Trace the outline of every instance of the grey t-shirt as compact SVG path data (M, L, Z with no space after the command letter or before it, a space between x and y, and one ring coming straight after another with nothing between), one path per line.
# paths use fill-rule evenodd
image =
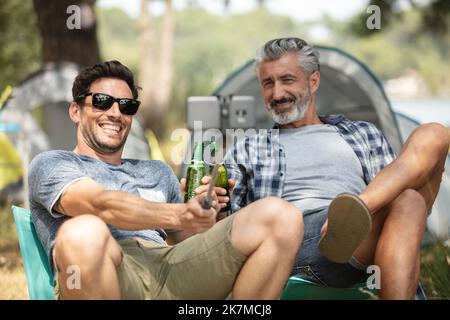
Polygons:
M69 218L54 211L53 207L65 189L73 183L81 179L90 178L103 186L105 189L128 192L151 201L175 203L182 202L178 179L169 166L159 161L122 159L122 165L112 165L93 158L68 151L49 151L40 154L34 158L30 165L29 173L30 205L32 219L38 235L45 249L51 266L52 264L51 251L55 243L56 234L61 224ZM118 240L133 237L138 237L165 245L165 232L161 230L145 230L135 231L121 230L109 225L110 230L114 238Z
M344 192L359 194L366 186L363 176L361 164L356 155L348 143L343 139L334 126L326 124L320 124L280 130L280 143L284 146L286 157L286 178L282 198L296 205L301 211L316 209L328 205L335 196Z

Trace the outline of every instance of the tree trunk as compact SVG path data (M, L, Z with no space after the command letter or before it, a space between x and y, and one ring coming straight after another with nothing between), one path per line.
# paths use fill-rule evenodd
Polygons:
M73 62L81 66L86 66L91 65L100 61L99 49L96 32L95 0L33 0L34 8L37 15L38 25L42 39L42 55L44 63L51 62ZM81 23L72 24L73 21Z
M165 120L168 110L171 96L174 70L174 48L175 26L175 14L173 9L172 0L165 0L165 9L161 34L161 42L158 60L155 59L156 46L151 44L154 40L154 29L149 22L152 17L148 13L148 6L143 7L143 3L147 0L142 0L140 21L141 29L141 63L140 70L141 80L140 84L143 88L143 92L147 92L141 98L143 106L142 111L146 126L151 129L159 139L163 138L165 126Z
M143 89L140 95L141 105L140 111L143 117L146 127L151 127L150 123L147 119L152 119L152 105L155 80L157 74L156 67L155 33L153 23L153 18L149 9L149 0L141 0L140 4L139 29L140 60L139 71L139 84Z
M168 112L172 89L174 69L174 48L175 26L175 16L172 3L172 0L166 0L165 12L162 29L161 38L161 43L159 56L158 89L154 93L154 102L157 113L164 117ZM159 137L161 137L163 133L161 128L154 133ZM163 124L162 121L157 123Z

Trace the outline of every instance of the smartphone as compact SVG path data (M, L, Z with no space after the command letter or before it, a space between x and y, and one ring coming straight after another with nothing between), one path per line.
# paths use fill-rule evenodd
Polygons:
M217 128L222 130L240 128L244 129L249 128L254 128L256 125L256 107L255 98L252 96L231 96L227 97L209 96L192 96L187 98L187 124L189 129L194 129L194 121L201 121L203 129Z

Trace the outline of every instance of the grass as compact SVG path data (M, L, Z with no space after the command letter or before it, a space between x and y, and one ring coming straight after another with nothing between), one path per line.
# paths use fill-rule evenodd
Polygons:
M0 207L0 300L7 300L12 299L21 300L28 299L28 295L25 276L19 249L13 218L10 209L10 205ZM438 242L421 250L421 275L420 280L429 299L443 299L450 300L450 239L445 243Z
M424 287L426 293L429 299L450 299L450 240L448 240L444 243L439 242L427 248L421 250L421 281Z

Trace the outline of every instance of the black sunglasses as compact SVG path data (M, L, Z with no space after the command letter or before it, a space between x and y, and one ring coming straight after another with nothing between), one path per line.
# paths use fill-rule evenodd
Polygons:
M107 94L101 93L94 93L90 92L83 95L78 96L76 100L92 95L92 105L97 109L105 111L111 108L115 101L118 103L120 112L126 115L134 115L138 110L140 103L141 102L135 99L123 98L115 98Z

